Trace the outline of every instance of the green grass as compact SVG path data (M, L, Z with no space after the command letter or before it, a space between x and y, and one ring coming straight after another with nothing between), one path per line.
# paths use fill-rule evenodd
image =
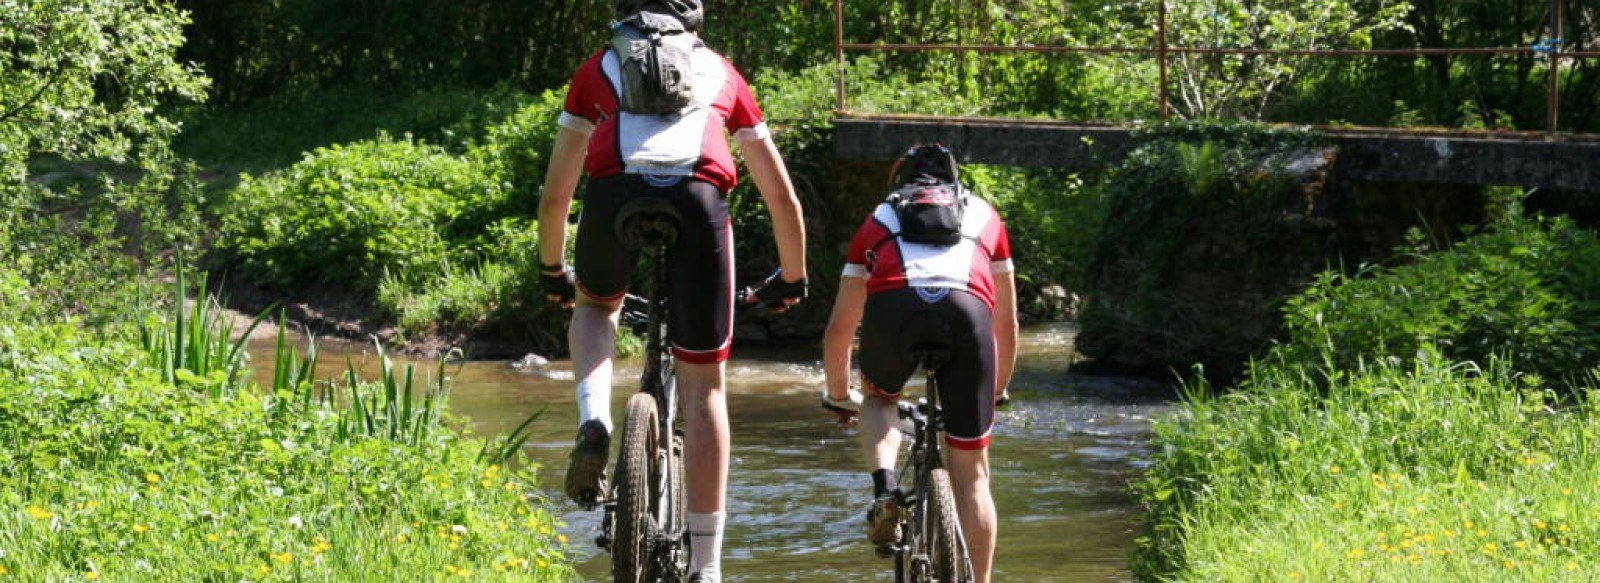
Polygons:
M494 443L463 437L447 414L443 368L428 374L386 364L376 382L346 374L337 382L317 379L315 346L302 355L279 336L272 386L217 391L218 383L184 383L183 378L241 379L239 360L213 358L233 352L213 302L201 300L191 309L173 308L167 321L149 327L145 345L92 332L72 322L22 321L0 314L0 468L0 575L26 580L202 581L206 580L409 581L416 580L567 581L573 578L558 520L532 486L536 467L518 458L523 431ZM21 280L0 277L0 297L13 297ZM207 358L173 358L199 353Z
M1257 366L1245 387L1223 397L1211 397L1199 386L1175 415L1158 423L1154 465L1138 488L1153 511L1148 535L1141 538L1140 570L1146 577L1201 581L1362 581L1593 580L1600 577L1600 526L1585 518L1600 499L1600 463L1596 459L1600 420L1591 392L1564 402L1533 380L1497 366L1484 370L1425 354L1408 366L1385 360L1344 374L1287 365Z

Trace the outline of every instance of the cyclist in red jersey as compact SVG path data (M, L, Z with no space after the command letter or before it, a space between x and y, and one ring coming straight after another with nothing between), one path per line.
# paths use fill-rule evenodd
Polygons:
M858 230L847 252L846 263L824 341L826 387L821 404L847 425L859 418L863 451L874 489L874 502L868 514L868 535L881 556L898 537L895 465L900 446L896 400L916 365L900 347L921 340L901 336L918 328L905 323L937 317L951 324L948 337L937 339L951 350L936 374L945 418L949 470L963 532L978 583L989 582L998 521L989 487L988 446L995 402L1001 397L1013 371L1018 340L1015 285L1008 238L1001 218L989 203L969 193L960 222L961 241L946 246L905 241L893 205L879 204ZM901 162L906 171L896 187L919 181L930 183L957 183L952 154L938 144L913 148ZM851 347L860 326L860 393L849 386ZM928 163L942 158L949 164Z
M738 144L771 218L782 267L749 297L779 309L797 302L805 294L804 217L783 162L744 77L723 57L697 41L689 59L694 97L687 108L674 115L638 114L621 109L620 57L610 47L598 51L575 71L568 89L539 207L539 254L548 299L574 308L568 341L578 387L579 431L566 478L567 495L588 507L603 492L611 430L611 377L618 316L638 255L616 242L612 221L623 204L639 196L667 200L683 219L678 238L668 252L674 263L666 285L673 309L669 330L685 424L688 524L691 541L690 580L712 583L720 580L720 556L730 444L723 371L731 343L734 295L732 238L726 197L738 175L728 137ZM617 0L618 19L641 10L678 17L686 29L697 33L703 18L700 0ZM585 172L589 178L575 240L572 271L563 263L567 217L578 181Z

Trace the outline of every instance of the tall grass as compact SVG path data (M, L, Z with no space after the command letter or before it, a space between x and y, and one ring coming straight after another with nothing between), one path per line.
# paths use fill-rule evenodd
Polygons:
M1139 491L1154 510L1137 567L1147 576L1202 581L1594 580L1600 576L1600 526L1587 519L1588 509L1600 501L1600 462L1596 459L1600 420L1592 391L1567 400L1501 363L1483 367L1449 361L1429 347L1408 364L1384 358L1349 371L1291 365L1255 366L1246 387L1218 398L1202 383L1192 387L1179 413L1158 423L1154 463Z
M247 372L245 348L250 335L264 319L266 312L252 319L235 340L236 320L224 313L218 300L207 292L206 278L201 276L196 289L195 300L186 306L184 300L188 291L184 270L177 270L171 290L173 299L165 317L158 322L141 321L138 329L139 340L152 366L164 382L176 386L203 388L211 398L235 394L243 386Z
M0 468L0 576L32 581L96 580L159 581L415 581L453 579L556 582L573 580L557 518L532 488L534 465L516 462L512 452L493 462L483 453L521 447L464 438L446 423L443 364L425 385L411 367L384 366L378 381L361 380L348 371L338 380L318 381L315 343L302 356L280 331L271 388L231 384L243 357L214 301L200 300L147 327L138 339L98 338L72 323L20 321L0 312ZM186 383L186 374L219 382Z

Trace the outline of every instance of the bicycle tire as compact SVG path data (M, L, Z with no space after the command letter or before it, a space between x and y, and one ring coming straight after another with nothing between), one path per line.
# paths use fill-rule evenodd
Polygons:
M654 531L659 528L655 523L653 505L657 499L651 492L651 485L656 482L660 472L655 454L660 441L658 415L654 398L650 394L638 393L632 396L627 406L617 473L615 528L616 536L612 542L613 574L615 583L636 583L656 580L651 554Z
M967 564L960 555L962 546L959 540L958 518L953 491L947 471L942 468L935 468L929 472L928 488L926 488L929 532L924 533L929 555L933 580L942 583L956 583L963 580L962 566Z

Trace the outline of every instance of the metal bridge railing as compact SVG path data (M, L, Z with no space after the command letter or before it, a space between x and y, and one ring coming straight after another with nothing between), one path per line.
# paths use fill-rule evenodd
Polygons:
M1158 64L1157 98L1162 120L1171 117L1168 83L1169 56L1181 54L1214 55L1255 55L1329 57L1395 56L1522 55L1542 56L1550 60L1547 78L1547 132L1557 133L1560 107L1559 76L1561 61L1600 58L1600 51L1567 51L1561 49L1562 11L1560 0L1551 0L1549 35L1539 43L1528 47L1486 47L1387 49L1286 49L1174 47L1168 45L1167 1L1159 0L1156 47L1138 47L1013 46L972 44L893 44L849 43L844 40L844 0L834 0L837 111L847 111L845 51L923 51L1001 53L1106 54L1154 55Z

